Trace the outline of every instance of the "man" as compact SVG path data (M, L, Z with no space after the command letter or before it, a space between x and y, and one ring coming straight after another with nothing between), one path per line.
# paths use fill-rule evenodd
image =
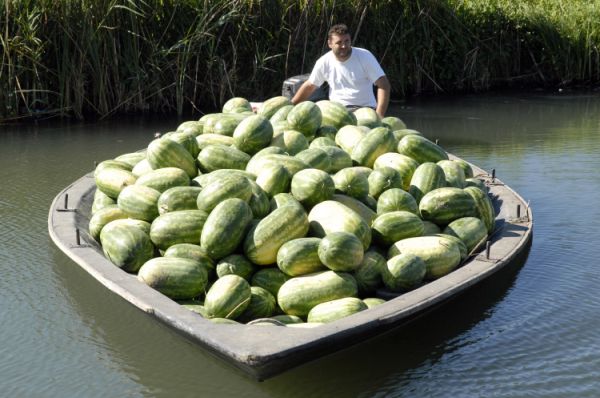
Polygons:
M329 99L341 103L351 109L362 107L372 107L382 119L385 115L389 101L391 86L383 70L371 52L365 49L351 46L351 36L346 25L338 24L331 27L328 34L328 45L331 50L320 58L317 61L308 80L304 82L298 91L292 99L292 103L296 104L308 99L314 91L326 81L329 86ZM377 99L373 92L373 85L377 86Z

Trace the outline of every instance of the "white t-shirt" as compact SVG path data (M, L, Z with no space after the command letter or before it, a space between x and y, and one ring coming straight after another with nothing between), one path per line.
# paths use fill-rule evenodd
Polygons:
M331 50L319 58L316 63L309 78L309 82L317 86L321 86L326 80L329 86L329 99L347 105L376 107L376 100L373 90L373 85L376 80L385 75L383 70L371 52L362 48L352 47L352 52L350 58L345 61L341 62L336 59Z

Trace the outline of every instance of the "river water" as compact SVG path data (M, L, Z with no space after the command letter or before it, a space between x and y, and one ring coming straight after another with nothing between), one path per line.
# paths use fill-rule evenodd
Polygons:
M290 371L262 383L251 380L109 292L55 247L47 233L47 215L51 201L64 187L95 167L93 163L145 147L155 133L174 129L180 121L163 119L125 120L92 124L62 123L0 127L0 393L2 397L477 397L597 397L600 392L600 269L598 264L600 220L600 96L596 94L538 94L473 96L394 104L389 111L451 152L495 173L530 203L534 217L534 236L528 256L511 268L436 311L399 330Z

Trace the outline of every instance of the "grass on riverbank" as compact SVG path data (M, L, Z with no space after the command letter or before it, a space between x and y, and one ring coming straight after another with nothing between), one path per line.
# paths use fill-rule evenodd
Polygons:
M261 100L278 94L285 77L309 71L317 57L327 50L325 36L330 23L345 21L355 33L355 45L368 48L379 58L393 85L393 94L396 98L429 92L470 91L517 85L547 85L594 84L600 81L600 0L532 0L525 2L502 0L339 0L307 1L275 0L170 0L90 0L68 1L40 0L6 0L0 10L0 120L47 115L57 115L106 117L123 112L157 112L200 115L200 110L216 109L232 95Z

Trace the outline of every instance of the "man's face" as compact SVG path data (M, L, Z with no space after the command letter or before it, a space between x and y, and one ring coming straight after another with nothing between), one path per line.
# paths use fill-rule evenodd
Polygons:
M337 60L342 61L346 61L350 56L352 51L351 42L351 38L349 34L340 35L336 34L332 34L328 41L328 46L332 51Z

